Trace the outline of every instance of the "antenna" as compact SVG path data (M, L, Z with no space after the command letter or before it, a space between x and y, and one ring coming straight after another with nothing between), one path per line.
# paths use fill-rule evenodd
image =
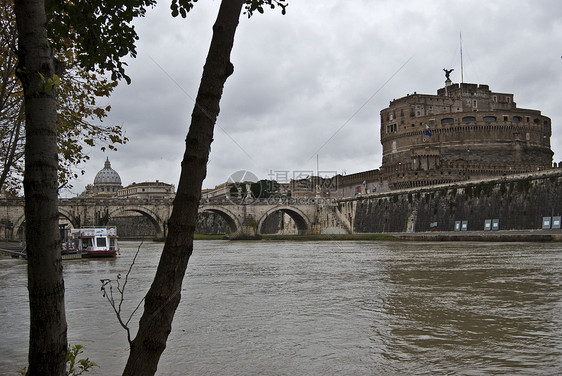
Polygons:
M463 67L463 63L462 46L462 32L460 32L460 58L461 76L461 83L464 83Z

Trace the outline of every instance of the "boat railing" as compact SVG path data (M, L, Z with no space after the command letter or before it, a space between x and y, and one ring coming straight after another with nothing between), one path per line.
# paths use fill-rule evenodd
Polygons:
M85 227L74 230L81 237L87 237L104 236L117 237L117 230L116 226L107 226L105 227Z

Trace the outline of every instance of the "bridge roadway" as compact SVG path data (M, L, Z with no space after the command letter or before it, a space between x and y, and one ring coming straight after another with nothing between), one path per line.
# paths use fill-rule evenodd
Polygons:
M237 203L226 200L222 202L201 202L198 212L210 212L218 214L227 222L232 236L250 236L259 235L263 224L266 218L273 213L280 212L284 213L291 217L296 225L299 234L322 233L351 233L351 226L348 219L352 217L343 215L339 212L337 201L323 198L305 198L301 199L274 199L252 200L248 202ZM167 222L171 215L173 199L116 199L71 198L59 200L59 211L61 219L69 222L74 229L87 226L103 226L108 224L110 219L117 216L125 216L129 213L138 213L148 218L155 228L157 237L165 237L167 230ZM0 219L4 225L0 232L0 239L13 240L20 239L24 223L24 199L1 199L0 204Z

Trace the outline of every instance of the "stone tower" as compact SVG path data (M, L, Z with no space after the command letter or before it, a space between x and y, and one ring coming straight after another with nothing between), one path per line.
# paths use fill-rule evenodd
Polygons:
M391 101L389 107L381 111L381 126L380 130L383 155L381 170L382 179L388 181L390 189L396 189L437 184L542 170L551 168L553 152L550 147L551 121L538 110L517 108L512 94L491 92L488 86L467 83L455 84L447 82L445 86L437 91L437 95L413 94Z

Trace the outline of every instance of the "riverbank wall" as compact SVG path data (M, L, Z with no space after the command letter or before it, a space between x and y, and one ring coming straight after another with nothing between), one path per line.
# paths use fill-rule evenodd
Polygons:
M510 176L493 179L397 191L383 194L367 196L341 203L344 211L353 209L353 233L377 233L396 232L413 233L429 231L481 231L559 229L562 212L562 170L557 169L541 173Z

